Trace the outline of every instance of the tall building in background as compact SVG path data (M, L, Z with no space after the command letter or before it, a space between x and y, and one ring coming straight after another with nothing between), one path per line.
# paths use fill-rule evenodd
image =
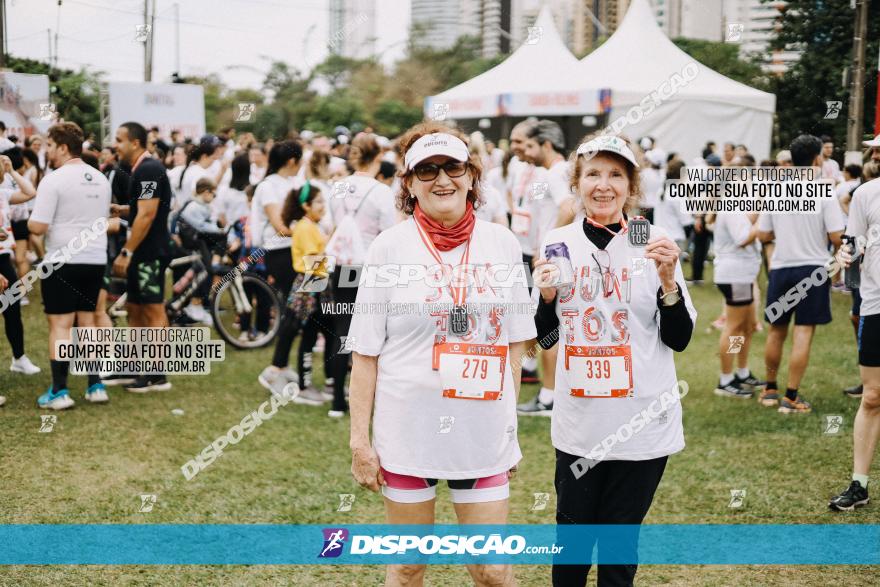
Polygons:
M723 0L723 24L728 42L740 42L740 55L744 57L756 54L764 56L764 69L770 72L780 74L786 71L790 65L800 59L800 52L795 49L779 50L770 50L769 45L779 27L779 16L788 3L781 0L764 4L759 0ZM736 41L729 38L731 34L735 37L739 35L741 40Z
M670 39L681 37L714 41L722 41L722 0L651 0L657 22Z
M452 47L458 38L465 35L480 38L482 47L482 55L488 58L511 51L511 5L513 0L412 0L411 9L411 22L416 35L415 42L421 46L437 49L444 49Z
M573 4L569 19L572 23L573 29L572 39L569 48L577 55L583 55L598 47L601 42L615 32L623 19L629 6L629 0L577 0Z
M700 39L719 42L724 40L723 28L723 0L682 0L681 9L681 22L678 36L694 39Z
M376 13L375 0L330 0L330 21L328 43L328 50L332 53L352 58L364 58L375 54L377 33L376 26Z
M683 0L651 0L657 22L660 27L666 34L670 38L675 38L681 36L681 17Z

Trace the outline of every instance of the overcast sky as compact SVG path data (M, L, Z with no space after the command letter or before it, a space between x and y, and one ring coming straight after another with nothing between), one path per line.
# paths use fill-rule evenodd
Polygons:
M319 63L327 54L329 19L329 0L178 0L180 17L180 62L182 75L204 75L217 72L230 86L259 88L268 66L268 58L285 61L301 68L307 63ZM16 56L47 60L49 53L47 28L54 33L60 16L58 50L60 67L78 69L83 66L104 71L106 80L139 81L143 79L144 45L135 41L136 25L143 23L144 0L64 0L59 12L57 0L6 0L8 51ZM386 64L402 54L409 25L409 0L377 0L377 53L389 49L382 57ZM174 0L157 0L154 48L153 81L168 81L175 68L175 41ZM304 41L308 34L308 46L304 53Z

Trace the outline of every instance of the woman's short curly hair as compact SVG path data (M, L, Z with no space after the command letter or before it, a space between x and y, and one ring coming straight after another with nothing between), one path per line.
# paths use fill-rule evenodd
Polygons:
M411 146L422 137L429 134L440 133L450 134L462 140L467 145L469 141L467 136L460 131L438 122L426 121L411 127L400 139L400 151L404 156ZM467 162L468 172L473 180L473 186L466 196L476 210L483 202L480 186L482 175L482 164L478 156L471 153ZM408 215L412 215L416 201L409 190L407 183L414 175L413 171L406 169L404 165L398 173L400 180L400 188L396 196L396 207Z
M632 163L621 156L611 152L599 152L620 161L626 169L629 182L630 192L624 204L624 212L631 214L638 209L641 196L640 172ZM584 166L588 160L588 155L577 155L577 148L570 154L569 161L571 170L570 185L576 200L576 210L585 210L583 200L578 193L578 185ZM598 137L600 133L593 133L583 138L579 145ZM629 139L623 136L619 136L635 154L638 150L633 147Z

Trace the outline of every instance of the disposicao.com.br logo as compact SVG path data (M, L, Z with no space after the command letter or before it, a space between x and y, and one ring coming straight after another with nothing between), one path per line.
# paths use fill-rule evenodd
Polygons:
M528 546L525 536L519 535L508 535L494 534L461 535L457 534L435 535L431 534L422 536L418 535L393 534L381 535L351 535L348 553L352 555L405 555L409 554L430 555L470 555L474 556L489 555L546 554L560 554L564 547L553 544L549 546ZM319 558L339 557L343 551L345 543L349 537L348 531L340 528L325 528L323 545Z

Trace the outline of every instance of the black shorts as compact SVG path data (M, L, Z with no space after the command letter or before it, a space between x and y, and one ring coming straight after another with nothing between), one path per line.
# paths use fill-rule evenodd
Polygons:
M858 335L859 359L859 365L867 367L880 367L880 313L867 316L860 316Z
M776 325L787 325L794 314L796 325L818 325L830 323L832 319L830 299L830 281L824 267L810 265L776 269L772 269L769 274L765 319L770 323Z
M746 306L750 305L754 302L753 291L753 283L719 283L715 285L724 294L726 306Z
M133 258L129 265L127 276L127 301L136 304L164 304L165 276L165 271L171 260L165 256L155 259L147 260Z
M98 295L103 278L105 265L65 264L56 269L49 275L42 280L41 289L45 313L52 315L79 312L93 312L96 308Z
M14 240L28 240L30 233L27 225L28 221L26 220L21 220L17 221L12 221L11 224Z

